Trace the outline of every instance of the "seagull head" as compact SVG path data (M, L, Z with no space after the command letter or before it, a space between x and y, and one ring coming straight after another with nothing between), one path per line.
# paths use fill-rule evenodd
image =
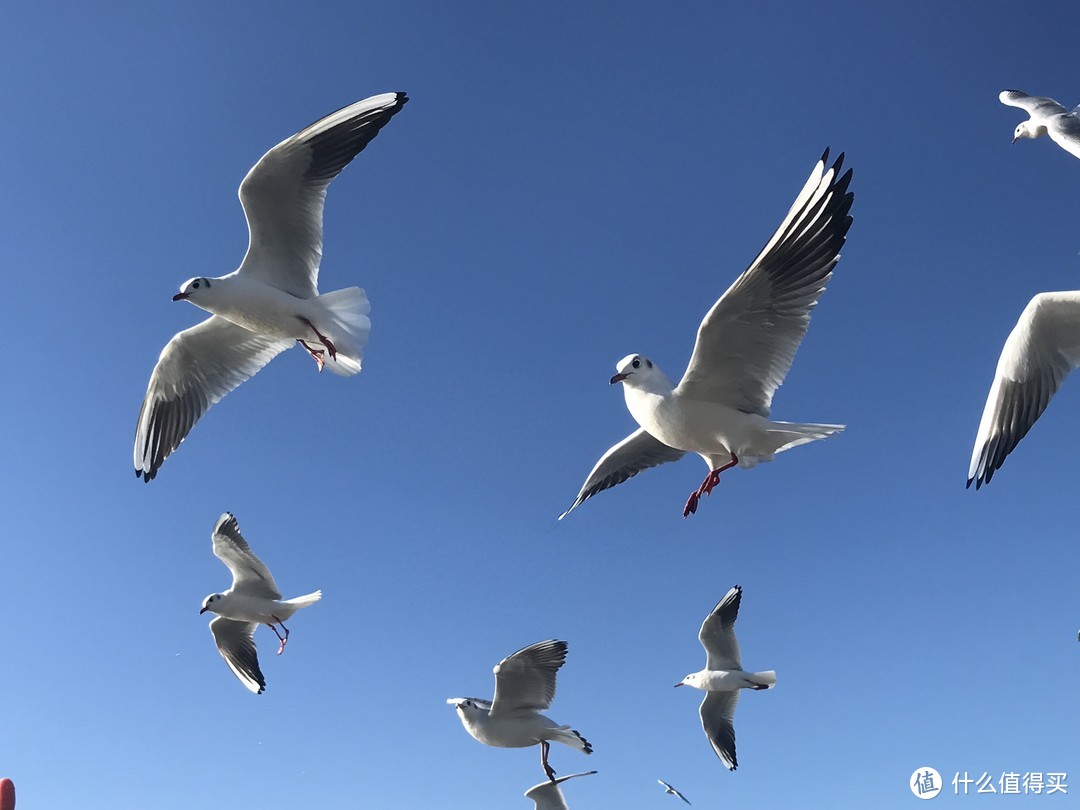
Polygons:
M208 611L217 612L218 603L224 596L219 593L207 596L204 600L201 608L199 612L200 615Z
M612 385L621 381L631 388L637 388L660 393L669 392L674 386L663 371L651 360L641 354L633 354L625 357L616 364L616 373L609 381Z
M193 303L208 290L211 288L211 280L204 277L198 277L187 280L180 288L180 291L172 297L172 301L193 300Z
M686 676L678 683L673 686L677 687L685 685L700 689L702 689L701 678L702 672L695 672Z
M480 713L480 708L476 702L470 698L449 698L446 702L455 707L460 717L464 720L466 716Z
M1040 132L1039 128L1031 126L1031 120L1019 123L1014 131L1012 142L1014 144L1019 140L1025 138L1031 139L1036 138L1041 134L1045 134L1045 127Z

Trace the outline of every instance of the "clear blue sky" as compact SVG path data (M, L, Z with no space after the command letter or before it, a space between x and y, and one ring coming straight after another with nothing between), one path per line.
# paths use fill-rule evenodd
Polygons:
M0 774L15 778L22 807L129 810L209 807L529 808L521 793L542 778L537 750L488 749L468 737L445 697L492 693L491 666L518 647L553 636L571 643L551 716L580 730L596 745L592 758L560 746L551 755L558 771L600 770L566 789L573 808L675 808L654 779L671 781L699 807L911 807L910 772L1070 772L1070 796L1010 797L1009 807L1066 807L1080 794L1077 493L1080 395L1071 381L987 488L965 492L967 461L1000 346L1034 292L1080 287L1080 163L1048 141L1008 143L1022 113L996 101L1006 87L1080 103L1076 42L1080 9L1073 3L850 3L359 3L7 4L0 13L3 266L6 346L0 357L3 641L0 670ZM168 299L186 278L234 270L247 244L237 185L263 151L322 115L363 97L397 89L413 100L329 189L321 289L363 285L372 301L373 334L359 378L320 377L302 350L288 351L213 409L149 486L134 478L130 453L140 401L161 346L203 314ZM556 522L600 454L635 426L609 377L619 357L640 351L680 375L701 317L770 236L825 146L845 152L854 172L854 222L840 263L773 409L775 419L847 423L848 431L748 471L735 469L689 521L679 511L706 471L696 457L645 473ZM287 654L275 658L270 630L258 630L267 694L249 695L218 657L199 604L229 580L210 548L210 528L229 509L288 597L323 588L325 600L295 617ZM671 686L705 660L695 634L705 613L736 582L746 588L738 628L746 667L778 671L776 690L743 696L736 718L740 771L724 771L698 727L698 694Z

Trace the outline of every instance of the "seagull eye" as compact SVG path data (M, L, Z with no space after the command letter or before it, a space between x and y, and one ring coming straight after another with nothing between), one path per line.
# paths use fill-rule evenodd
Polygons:
M640 360L636 359L632 361L632 367L636 369L640 367Z
M192 288L198 289L200 285L199 282L194 282L192 286L194 287Z

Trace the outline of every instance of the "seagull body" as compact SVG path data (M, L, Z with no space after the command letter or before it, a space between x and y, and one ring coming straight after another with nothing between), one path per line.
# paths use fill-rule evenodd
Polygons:
M665 793L676 796L688 804L692 804L683 794L668 783L661 779L656 779L665 789Z
M325 367L342 377L358 374L370 326L368 301L362 289L355 287L319 295L317 285L322 249L323 208L328 185L407 101L405 93L389 93L364 99L327 116L269 150L248 173L238 191L249 226L249 248L238 270L220 277L195 277L185 282L172 300L189 302L212 314L209 319L174 336L162 351L149 383L138 420L134 452L135 475L151 481L166 458L176 449L207 410L281 352L298 342L314 359L320 371Z
M729 770L735 770L737 766L733 717L740 689L761 690L771 688L776 684L776 671L748 672L742 670L740 650L734 631L742 594L741 586L734 586L723 598L706 618L699 633L699 639L707 653L706 668L688 675L675 687L686 685L705 691L706 695L699 709L703 729L717 755Z
M1053 99L1047 97L1031 96L1019 90L1004 90L999 95L999 99L1003 104L1025 110L1030 115L1029 120L1020 123L1014 131L1012 143L1024 138L1034 139L1046 135L1065 150L1074 156L1080 158L1080 106L1071 111Z
M533 800L535 805L534 810L570 810L560 787L561 783L573 778L596 774L596 770L572 774L545 781L534 786L525 792L524 796Z
M492 701L476 698L450 698L446 702L454 706L466 730L477 740L489 746L508 748L520 748L540 744L542 765L549 779L554 779L555 772L548 763L549 740L561 742L587 754L592 754L592 745L575 730L566 725L559 725L539 712L549 707L554 697L557 671L564 664L568 646L565 641L547 640L528 646L503 659L493 670L496 677L495 695Z
M644 469L681 458L687 452L697 453L709 467L709 475L687 502L683 516L695 513L700 496L712 492L722 471L736 465L747 468L772 459L776 453L843 431L842 425L769 421L773 393L782 383L808 327L810 315L831 276L851 223L850 169L840 177L843 155L826 171L827 149L782 223L756 259L713 306L700 325L689 366L677 386L651 359L639 354L628 355L618 363L610 384L623 383L626 406L641 428L607 451L594 467L567 514L590 497L633 476Z
M259 667L254 639L254 631L259 624L266 624L272 628L280 641L278 655L283 652L290 632L282 622L291 618L296 611L321 599L321 591L284 601L268 568L253 553L241 534L236 519L227 511L218 519L213 531L213 550L215 555L224 562L233 574L233 583L229 590L206 597L199 614L209 611L218 615L209 625L220 653L239 680L251 691L260 694L265 690L265 679ZM274 625L280 625L284 631L284 638Z
M1080 364L1080 290L1039 293L1029 302L1006 341L999 358L995 374L980 422L969 467L967 486L975 482L976 489L989 482L1011 452L1039 418L1067 375Z

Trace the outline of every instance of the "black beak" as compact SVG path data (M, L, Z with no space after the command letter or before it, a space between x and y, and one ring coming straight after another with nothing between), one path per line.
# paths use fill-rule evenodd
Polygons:
M209 608L207 607L203 607L199 612L200 615L208 611Z
M613 385L619 382L623 381L631 375L628 373L618 373L611 377L609 384Z
M188 299L191 295L187 293L177 293L171 298L174 302Z

